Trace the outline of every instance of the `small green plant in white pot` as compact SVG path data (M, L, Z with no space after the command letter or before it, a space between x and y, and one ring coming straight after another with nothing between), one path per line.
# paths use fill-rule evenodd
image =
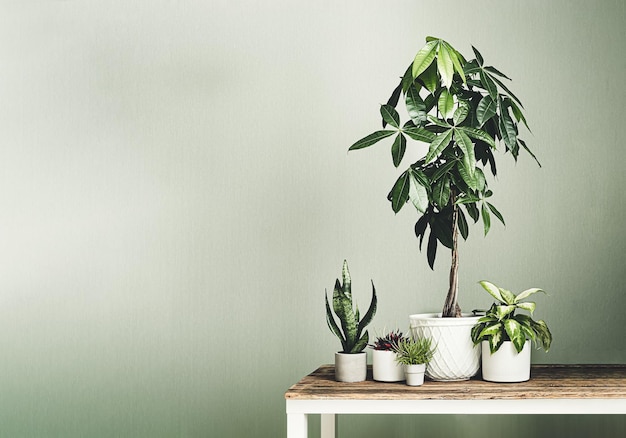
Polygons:
M331 309L326 291L326 318L329 329L341 340L342 351L335 353L335 377L337 381L346 382L356 382L365 380L367 373L367 357L364 350L369 340L369 335L365 328L371 321L376 313L377 303L376 291L372 281L372 299L368 310L361 320L358 306L354 309L351 285L351 281L347 261L344 260L342 272L343 283L336 279L332 300L333 304L333 310ZM333 311L339 320L341 327L337 323Z
M412 386L419 386L423 384L426 364L432 359L435 349L430 338L404 338L394 345L394 350L397 354L396 358L397 362L403 365L405 374L406 384Z
M522 382L530 379L531 350L530 345L531 341L548 352L552 341L552 335L547 325L543 320L535 321L532 316L537 304L525 300L532 295L539 292L545 293L542 289L536 288L528 289L516 295L487 281L480 281L481 286L492 296L497 300L472 329L471 333L472 341L476 344L481 344L482 352L482 374L484 380L496 382ZM515 312L519 310L528 311L531 316Z
M393 347L406 339L400 331L397 329L377 338L376 341L370 346L373 350L372 355L373 380L387 382L397 382L405 379L404 369L402 365L396 361L396 353Z

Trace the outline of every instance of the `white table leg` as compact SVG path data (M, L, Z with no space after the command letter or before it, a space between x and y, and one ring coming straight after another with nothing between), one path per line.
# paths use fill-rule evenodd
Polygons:
M307 438L308 431L307 422L307 415L302 413L287 413L287 438Z
M335 428L336 414L321 414L321 432L320 434L321 438L335 438Z

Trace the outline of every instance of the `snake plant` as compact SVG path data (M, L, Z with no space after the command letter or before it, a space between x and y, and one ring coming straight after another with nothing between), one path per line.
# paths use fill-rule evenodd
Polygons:
M383 128L357 141L348 150L355 150L369 147L385 138L394 137L391 147L391 156L394 167L399 167L407 149L408 139L428 144L428 152L401 173L388 195L393 211L397 214L406 203L414 205L419 218L414 226L420 249L427 233L430 229L426 251L428 264L433 269L439 243L452 250L449 287L442 313L444 317L462 316L458 303L458 235L467 240L469 229L464 209L475 224L481 217L485 236L490 228L493 215L504 224L504 218L491 201L492 192L489 188L486 177L487 167L495 178L497 172L495 154L497 143L503 143L504 152L509 152L516 161L523 148L539 164L536 158L519 135L518 124L528 127L521 102L504 83L510 79L498 69L486 63L480 52L472 46L475 58L468 60L447 42L439 38L427 37L425 45L416 55L388 100L380 109ZM402 98L409 120L402 124L396 107Z
M531 318L536 307L536 303L523 301L533 294L544 291L538 288L528 289L516 295L487 281L480 281L481 286L492 296L497 300L472 329L471 334L472 341L477 344L484 340L488 340L491 353L495 353L505 341L512 341L518 353L521 352L527 339L531 340L537 345L542 347L547 353L552 341L552 335L546 323L542 320L536 321ZM514 313L518 310L524 310L529 312L531 316Z
M351 286L351 278L349 272L347 261L344 260L342 272L343 283L336 279L332 300L334 313L340 322L341 328L338 325L329 304L328 295L326 290L326 318L329 329L341 340L343 354L344 353L354 354L362 352L369 342L369 336L367 331L364 331L365 327L370 323L376 313L377 303L376 291L372 281L372 299L368 310L361 320L358 305L354 310Z

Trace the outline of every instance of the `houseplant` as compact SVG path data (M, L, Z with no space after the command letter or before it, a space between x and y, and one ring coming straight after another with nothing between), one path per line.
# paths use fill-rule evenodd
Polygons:
M418 386L423 384L426 365L432 358L435 351L430 338L403 338L394 345L394 350L397 355L396 359L398 363L402 364L404 368L406 383L411 386Z
M528 380L530 376L530 361L531 357L530 342L534 343L548 352L552 341L552 335L547 325L543 320L535 321L532 316L537 304L523 300L534 294L545 291L537 288L528 289L516 295L487 281L480 281L481 286L492 296L497 300L491 307L484 317L480 318L478 322L471 332L472 341L476 344L481 343L482 353L482 369L483 379L496 382L519 382ZM519 310L528 311L531 316L515 313Z
M510 79L494 67L487 65L479 51L472 46L475 57L469 61L446 41L428 36L425 45L417 54L387 102L380 107L383 128L357 141L348 150L366 149L384 138L395 136L390 150L393 166L400 166L409 140L428 143L428 152L401 173L388 195L393 211L397 214L409 200L419 215L414 229L421 249L428 230L426 253L429 266L433 270L439 243L452 251L448 291L441 314L411 315L411 324L414 334L432 336L440 347L427 372L436 380L452 380L467 379L477 372L479 365L479 352L469 338L469 332L478 319L462 314L458 301L458 235L467 240L470 228L463 209L475 223L482 219L484 234L488 233L493 215L504 224L504 218L490 200L492 194L486 178L487 168L494 177L498 174L494 152L498 142L516 160L522 148L536 160L535 156L519 136L518 124L527 125L521 102L503 82ZM403 125L396 108L402 96L409 119ZM454 321L452 317L468 316Z
M366 355L363 351L367 345L369 340L368 332L363 330L371 321L376 313L377 303L376 291L372 281L372 298L367 312L361 320L358 306L354 310L351 286L351 281L347 261L344 259L342 271L343 284L336 278L332 300L334 313L341 323L341 329L337 323L329 304L327 291L325 295L326 301L326 318L329 329L341 340L342 351L335 353L335 379L344 382L355 382L365 380L367 364Z
M370 347L373 349L372 354L373 379L377 381L390 382L395 382L404 380L404 370L400 363L396 362L396 353L393 347L406 339L400 331L396 329L383 336L377 337L376 341Z

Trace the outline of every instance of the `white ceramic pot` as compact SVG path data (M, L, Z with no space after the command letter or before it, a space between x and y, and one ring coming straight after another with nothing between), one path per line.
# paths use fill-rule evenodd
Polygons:
M340 382L358 382L366 380L367 370L367 357L366 352L352 354L336 352L335 355L335 379Z
M491 354L488 341L482 341L481 345L482 351L482 376L484 380L495 382L522 382L530 379L531 354L530 340L527 340L522 350L519 354L511 341L505 341L495 353Z
M452 381L467 380L476 374L480 366L480 348L471 341L471 330L480 317L465 313L462 318L442 318L439 313L409 315L412 337L427 337L431 338L436 349L433 357L426 368L426 376L437 381Z
M388 350L372 350L372 357L373 379L377 381L388 382L396 382L404 380L405 376L403 366L396 361L396 353Z
M404 365L404 371L406 380L406 384L412 386L419 386L423 384L426 367L425 364L418 364L414 365Z

